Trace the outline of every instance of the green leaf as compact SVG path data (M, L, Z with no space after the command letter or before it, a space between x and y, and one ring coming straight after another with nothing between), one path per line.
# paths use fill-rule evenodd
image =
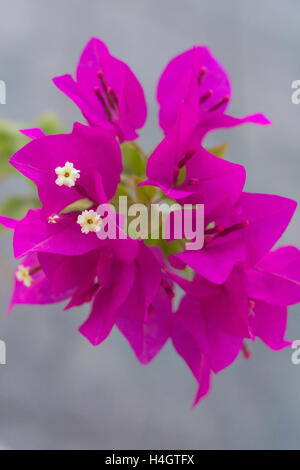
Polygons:
M163 252L167 259L168 256L182 252L184 248L184 242L181 240L168 241L161 238L159 239L154 239L148 238L150 239L145 240L145 244L149 246L159 246Z
M49 111L45 113L36 121L36 126L40 128L44 131L46 135L52 135L61 133L65 132L62 124L59 118L54 112L50 111Z
M18 150L24 145L28 142L28 139L19 132L17 126L11 123L4 121L0 121L0 178L4 178L13 174L18 174L17 170L14 169L9 163L9 158Z
M33 124L22 125L3 120L0 123L0 178L5 178L15 174L19 174L16 169L9 164L9 158L21 148L30 141L30 140L19 132L19 128L34 127L39 127L48 135L55 134L63 132L63 127L59 119L55 113L51 112L47 112Z
M122 183L120 183L117 188L117 190L114 199L117 199L122 196L129 196L128 190L127 190L125 185Z
M136 175L141 177L145 177L146 167L146 156L140 147L134 142L126 142L121 145L124 172L129 175Z
M15 196L11 196L4 200L0 206L0 214L5 216L14 218L19 219L23 218L25 216L29 209L40 207L40 204L38 199L34 197L30 196L24 197Z
M81 199L71 204L65 208L62 212L63 213L68 213L76 211L83 211L88 209L93 206L93 202L88 199Z
M116 212L119 212L119 197L124 196L128 197L127 198L127 201L130 202L132 201L132 196L131 198L130 190L126 188L126 186L122 183L120 183L117 188L116 193L113 199L108 202L112 205L113 205L116 210Z
M153 186L136 186L136 194L138 202L141 203L147 204L151 202L158 193L158 192L157 188ZM137 185L138 185L141 181L137 181Z
M219 158L224 158L229 145L228 142L226 142L218 146L207 148L207 151Z

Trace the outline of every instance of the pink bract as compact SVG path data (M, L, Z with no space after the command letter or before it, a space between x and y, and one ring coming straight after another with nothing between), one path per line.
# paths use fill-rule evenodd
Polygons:
M0 224L13 232L14 254L19 263L14 275L14 288L9 309L21 304L40 305L64 302L64 311L90 303L90 314L78 330L94 346L103 344L115 326L126 339L139 362L145 365L151 362L170 339L176 352L188 365L198 385L194 406L210 392L212 376L220 373L234 362L242 351L245 358L251 357L247 344L259 339L273 350L279 350L291 344L285 337L287 322L287 307L300 302L300 251L292 246L273 249L287 228L296 209L296 201L281 196L243 192L246 178L246 168L214 155L203 147L203 139L208 132L216 129L233 127L248 122L264 125L271 123L260 113L237 119L225 113L231 98L231 85L226 72L206 47L196 47L176 57L168 64L159 81L157 96L160 107L160 125L166 135L148 158L135 142L126 143L138 137L137 130L144 125L147 112L143 89L129 67L111 55L105 43L93 37L84 50L78 64L76 78L66 75L53 79L56 86L74 101L81 110L89 125L75 123L71 133L47 136L39 127L20 131L32 140L10 158L11 165L36 185L40 201L19 221L9 215L0 217ZM152 203L178 203L180 212L187 203L191 214L201 205L201 214L205 229L201 233L202 249L188 250L184 239L176 240L174 227L169 241L135 237L126 228L124 213L108 206L125 193L131 203L143 203L148 210ZM104 238L101 216L104 204L109 215L116 214L112 229L122 237Z
M135 130L142 128L146 120L147 110L143 89L130 68L123 62L112 56L104 43L96 38L92 38L86 46L80 58L77 68L75 81L71 75L64 75L53 79L56 86L77 104L90 125L104 127L119 137L120 141L137 139L138 135Z
M160 105L159 118L160 125L164 132L168 133L173 126L177 119L182 103L186 103L193 107L198 115L198 124L197 133L200 140L210 131L216 129L234 127L246 123L252 123L262 125L267 125L271 123L263 114L256 114L240 118L235 118L228 115L224 114L231 98L231 87L229 79L226 73L222 67L212 55L209 49L203 46L196 46L191 49L179 55L172 59L163 72L158 83L157 94L157 99Z

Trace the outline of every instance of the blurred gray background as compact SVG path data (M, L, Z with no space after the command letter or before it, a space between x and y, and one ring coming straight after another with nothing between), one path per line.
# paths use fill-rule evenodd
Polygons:
M10 235L0 240L0 297L1 301L0 336L7 344L7 366L0 366L0 439L7 448L23 449L300 449L300 366L291 366L291 350L273 353L258 343L251 345L253 359L247 363L241 358L230 368L215 378L212 394L194 411L190 407L197 386L187 367L169 345L147 369L138 364L124 339L115 330L107 342L94 350L76 330L88 312L82 308L63 313L61 306L51 307L16 308L10 317L4 315L9 300L14 266ZM157 126L157 108L154 98L157 79L168 60L194 44L207 44L228 70L233 83L234 95L230 110L235 116L262 111L274 122L268 129L248 126L210 136L209 142L230 141L229 158L246 166L248 173L247 189L251 191L277 193L300 200L300 107L291 103L291 82L300 78L300 5L298 0L148 0L53 0L49 2L34 0L1 0L0 25L0 78L7 83L7 104L0 106L1 116L23 123L31 123L48 108L57 111L68 127L81 117L75 106L50 83L53 76L73 71L82 48L92 35L98 36L108 43L112 53L129 63L145 87L149 108L148 122L140 141L149 151L162 136ZM300 309L296 307L290 310L289 337L300 340ZM283 241L300 245L300 210ZM18 179L0 183L0 197L24 190Z

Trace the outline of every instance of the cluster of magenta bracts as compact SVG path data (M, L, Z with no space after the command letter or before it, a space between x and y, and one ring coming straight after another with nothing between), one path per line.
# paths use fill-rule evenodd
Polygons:
M214 129L234 127L247 122L265 125L270 123L261 113L237 119L225 113L231 94L230 85L227 75L206 47L195 47L172 60L165 69L158 84L157 97L160 106L159 123L166 136L148 159L145 180L141 185L157 187L166 196L181 204L205 204L205 242L202 250L178 252L167 257L160 248L125 236L120 240L100 240L97 206L111 200L115 196L123 169L120 143L138 138L136 131L144 125L147 112L143 90L129 67L111 55L101 40L91 39L80 58L75 80L69 74L54 79L54 83L78 105L87 121L87 125L76 123L71 134L45 136L39 128L23 131L32 141L10 158L11 164L36 184L42 208L30 210L21 221L1 217L1 224L14 231L14 255L21 260L15 275L15 285L10 308L17 304L48 304L68 300L66 310L91 301L91 314L79 330L94 345L98 345L106 339L115 325L127 339L139 361L144 364L150 363L170 338L179 355L187 362L199 385L195 403L209 392L212 376L230 365L242 351L247 359L250 354L244 341L259 338L270 348L276 350L286 347L290 343L284 339L287 320L287 306L300 302L300 251L290 246L270 251L286 229L296 209L295 201L278 196L243 192L246 177L244 167L214 156L202 147L203 138ZM84 198L92 201L92 207L82 212L63 210ZM177 285L184 293L178 309L174 309L174 293ZM178 180L182 169L185 173L183 182ZM185 273L193 271L193 279L185 277Z

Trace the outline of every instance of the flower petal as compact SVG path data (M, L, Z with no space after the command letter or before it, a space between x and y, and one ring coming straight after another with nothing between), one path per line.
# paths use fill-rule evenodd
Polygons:
M69 256L80 255L104 246L106 245L107 241L100 241L94 232L87 235L81 233L80 227L77 223L77 214L75 213L61 215L59 221L54 224L49 224L47 220L43 216L41 209L35 210L30 210L26 216L17 224L15 231L13 244L15 257L20 258L31 252L43 252Z
M300 302L300 251L295 247L289 246L280 248L264 256L259 262L255 268L246 270L247 286L248 295L252 298L262 300L270 304L284 306L296 304Z
M123 62L117 59L110 54L108 48L103 42L96 38L92 38L85 47L78 64L76 76L76 81L69 75L54 78L53 81L57 87L77 104L85 117L91 125L104 127L118 136L121 142L125 140L134 140L137 136L136 129L141 128L144 124L146 119L147 109L143 89L135 76L129 67ZM95 87L99 88L109 110L107 112L95 92ZM105 92L105 88L113 92L114 100L117 107L110 105L110 98L108 99ZM105 82L104 87L99 78L99 72L101 73Z
M287 308L282 306L277 306L271 305L262 301L257 301L253 311L253 315L250 316L249 321L253 335L260 338L267 346L273 350L280 350L286 347L290 346L290 342L285 340L284 338L287 326Z
M24 175L29 178L37 185L40 199L43 205L43 210L47 216L59 212L66 207L76 201L84 198L88 198L97 203L104 203L113 197L120 180L120 174L122 170L121 152L117 143L113 136L103 130L90 128L76 123L74 127L72 134L53 135L35 139L24 147L11 157L10 163ZM56 168L63 167L67 161L71 162L76 170L80 171L80 178L74 187L58 186L56 182L57 176L55 172ZM104 193L95 190L99 185L100 178L102 181Z
M110 287L100 289L95 298L90 316L79 329L80 333L84 335L94 346L98 345L106 339L110 333L115 323L117 312L126 299L133 285L136 270L134 265L130 265L117 262L114 267L115 277L114 284Z
M133 289L121 309L117 318L117 325L119 329L126 338L131 346L138 360L145 365L151 362L163 347L170 336L170 316L172 312L171 307L171 300L161 287L158 293L152 300L152 310L147 315L146 308L146 300L143 292L142 279L137 277Z

